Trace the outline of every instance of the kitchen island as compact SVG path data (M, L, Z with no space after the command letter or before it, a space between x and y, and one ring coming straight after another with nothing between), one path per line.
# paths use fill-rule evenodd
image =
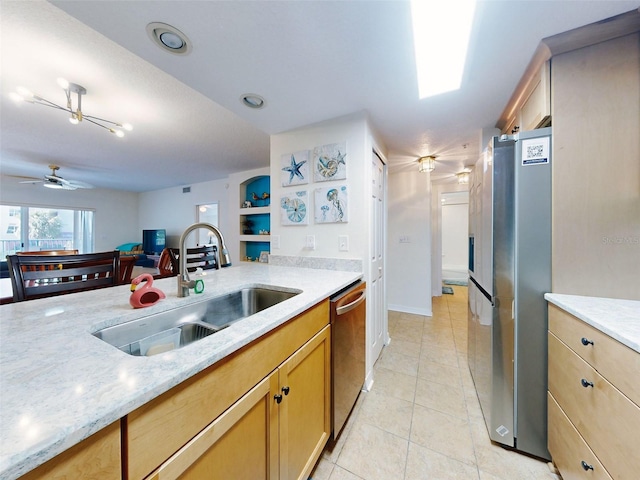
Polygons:
M14 479L33 469L238 350L280 326L361 277L361 273L327 270L283 267L252 263L211 272L206 276L204 293L183 298L176 297L176 278L161 279L154 282L168 297L150 308L135 310L129 305L129 287L123 286L0 306L0 374L2 441L0 456L0 478ZM217 333L177 350L150 357L131 357L90 334L103 328L228 293L248 286L273 286L302 292L290 299L240 321Z

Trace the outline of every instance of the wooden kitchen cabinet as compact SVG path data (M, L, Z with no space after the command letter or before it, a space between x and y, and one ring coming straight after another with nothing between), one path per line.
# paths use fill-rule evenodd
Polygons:
M549 343L548 350L549 370L548 379L549 391L548 444L550 453L564 480L581 479L635 479L640 469L640 457L636 454L640 437L640 408L637 403L637 373L640 369L640 354L554 305L549 305Z
M319 391L315 379L307 379L306 375L319 377L325 382L329 372L306 373L303 378L313 384L294 389L300 380L299 372L304 372L317 362L316 348L306 361L306 343L322 330L329 336L329 329L323 330L329 324L329 303L326 299L306 311L131 413L124 419L126 444L125 450L127 480L144 479L153 472L159 478L179 478L174 472L178 470L188 475L188 471L178 467L188 458L197 459L217 441L211 439L228 429L230 435L219 437L225 440L211 452L214 458L225 450L223 445L242 445L234 450L246 464L249 455L263 456L269 476L225 477L230 478L288 478L274 472L274 455L271 436L256 435L270 445L263 448L250 445L245 429L252 429L256 419L261 417L263 425L267 424L271 433L272 412L265 402L269 397L274 404L273 396L285 385L275 387L268 382L270 391L267 396L263 382L276 371L279 386L283 376L291 382L289 395L284 396L277 410L279 426L305 420L306 408L317 409L312 400ZM315 427L305 425L302 429L304 442L294 436L296 442L287 451L287 435L279 434L279 444L284 445L291 464L296 465L303 461L299 459L309 448L301 445L324 442ZM203 439L198 436L210 428L216 433ZM174 458L185 449L187 453L178 461ZM306 464L316 452L307 452ZM221 456L233 463L231 455L225 453ZM172 459L176 462L173 468L168 466Z
M66 479L101 480L121 480L121 461L120 422L115 422L96 433L35 469L20 478L20 480L61 480Z
M325 328L182 448L150 476L148 480L199 480L204 478L212 480L243 479L302 479L308 477L324 446L330 433L330 326Z

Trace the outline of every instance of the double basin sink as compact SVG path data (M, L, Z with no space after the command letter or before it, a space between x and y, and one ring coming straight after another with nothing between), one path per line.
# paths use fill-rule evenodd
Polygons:
M105 328L92 334L126 353L136 356L149 356L182 347L220 331L234 323L293 297L302 292L282 289L277 287L246 287L225 295L194 303L125 323Z

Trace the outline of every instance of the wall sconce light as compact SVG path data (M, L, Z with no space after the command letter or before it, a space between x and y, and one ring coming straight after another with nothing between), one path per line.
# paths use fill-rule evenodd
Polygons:
M470 172L462 171L464 172L457 173L456 175L458 179L458 184L469 184L469 182Z
M427 156L419 158L418 163L419 161L419 172L423 173L428 172L432 172L435 168L435 156Z

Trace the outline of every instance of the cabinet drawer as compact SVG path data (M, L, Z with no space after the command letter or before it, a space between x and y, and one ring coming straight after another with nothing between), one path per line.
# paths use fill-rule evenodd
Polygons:
M554 462L561 473L563 480L581 480L585 479L598 480L612 480L600 462L559 406L551 394L548 394L548 447Z
M637 478L637 473L640 469L640 458L637 454L638 442L640 438L640 409L555 336L549 333L549 390L571 421L611 475L617 479L630 479ZM583 386L583 380L590 383Z
M600 331L554 305L549 304L549 330L573 350L604 377L637 405L640 405L640 382L638 376L640 369L640 354ZM587 344L582 343L583 338Z

